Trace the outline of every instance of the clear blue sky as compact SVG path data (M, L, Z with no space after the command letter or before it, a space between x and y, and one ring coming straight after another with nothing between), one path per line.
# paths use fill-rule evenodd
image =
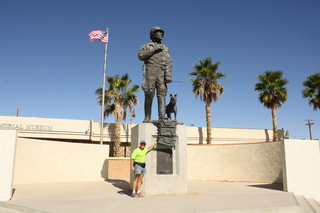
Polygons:
M142 80L141 67L143 63L136 57L141 45L149 41L149 31L154 26L161 26L165 31L163 43L169 47L173 61L173 79L184 82L168 84L169 94L178 94L178 120L190 125L205 127L205 104L193 96L189 73L193 71L192 65L209 56L215 61L221 61L219 71L224 73L229 77L220 81L226 91L220 100L212 104L212 127L253 128L272 129L271 112L259 103L254 86L258 81L257 76L267 70L282 70L285 76L290 82L287 87L289 94L287 102L277 111L278 127L289 131L291 138L310 138L305 119L312 119L315 124L312 126L313 138L320 138L320 111L314 111L308 104L308 100L301 97L302 83L311 73L320 72L320 12L320 0L215 0L181 1L167 0L163 1L131 0L124 1L44 0L6 0L1 2L0 11L1 27L0 98L1 102L0 115L7 116L15 116L16 107L20 107L20 116L87 120L91 118L96 122L100 122L100 107L96 101L95 90L102 86L104 44L97 40L90 44L88 35L89 31L110 29L107 66L107 76L113 76L128 73L134 84L141 85ZM142 105L136 109L137 116L132 123L141 123L144 116L143 108L144 94L140 88L138 96ZM105 122L114 122L114 117L108 117ZM157 110L153 109L153 119L157 118Z

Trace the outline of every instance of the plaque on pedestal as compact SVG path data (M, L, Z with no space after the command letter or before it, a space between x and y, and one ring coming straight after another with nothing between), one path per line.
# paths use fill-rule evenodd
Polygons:
M161 149L157 149L157 174L173 174L173 163L172 159L173 159L172 153L172 149L170 148L159 148Z

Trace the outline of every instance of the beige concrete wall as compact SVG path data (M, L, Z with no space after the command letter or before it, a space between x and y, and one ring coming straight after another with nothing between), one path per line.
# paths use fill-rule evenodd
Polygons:
M284 187L286 191L292 192L297 195L302 195L308 198L313 198L320 202L320 142L317 140L282 140L283 152L283 159L284 163L283 167Z
M93 122L92 120L80 120L60 119L44 118L26 117L4 116L0 116L0 129L9 130L18 130L18 136L21 137L44 138L57 139L86 140L96 142L100 142L100 123ZM104 123L104 141L107 142L113 141L114 135L114 130L115 124L111 123ZM130 142L131 129L131 125L127 124L121 124L121 138L120 136L122 142Z
M15 153L17 134L15 130L0 130L0 201L7 201L11 199L12 193L13 174L14 170L14 165Z
M190 180L203 180L226 181L243 181L267 183L282 182L282 175L281 170L282 166L281 153L281 147L279 142L270 142L268 143L249 144L229 145L188 145L188 175Z
M14 183L16 184L40 182L56 182L84 180L95 180L108 178L106 172L109 146L57 142L52 140L58 139L61 140L82 140L90 143L90 141L97 143L100 139L100 124L91 121L24 117L0 116L0 130L17 130L18 138L17 144L16 163ZM188 146L189 179L195 179L241 181L274 182L279 175L279 143L263 143L272 137L272 130L256 129L216 128L212 128L213 144L217 144L212 146L202 145L203 146L192 145ZM187 127L187 137L186 142L189 144L201 144L205 143L206 128L198 127ZM131 128L136 125L121 124L121 142L131 142ZM114 135L114 124L104 124L104 142L112 142ZM31 138L53 139L48 141L32 139ZM259 144L245 144L249 142L254 142ZM218 144L230 144L228 145L216 145ZM105 177L101 177L101 171Z
M235 128L211 128L212 140L212 144L219 144L242 143L253 143L271 141L273 136L273 131L270 129L257 129ZM187 134L188 144L206 144L206 127L188 127ZM279 130L279 138L289 138L288 131Z
M63 182L86 181L100 181L107 178L107 163L106 159L108 158L109 150L109 146L107 145L70 143L62 142L57 142L41 140L19 138L17 142L16 151L16 155L14 173L14 184L44 183L49 182Z
M24 117L4 116L0 116L0 129L11 129L18 130L18 136L21 137L42 138L59 139L84 140L91 141L96 143L100 141L100 123L93 122L89 120L74 120L60 119L42 118ZM243 143L253 142L253 143L269 141L272 139L272 130L262 129L229 128L228 128L212 128L212 144L220 144ZM206 144L206 127L187 127L187 144ZM120 135L121 142L131 142L131 128L135 126L135 124L121 124L121 137ZM115 123L104 123L104 142L112 142L114 138L114 133ZM284 132L279 130L280 139L285 138L289 138L287 130Z
M109 146L105 145L91 144L84 144L57 142L43 140L19 138L17 142L16 155L13 184L25 184L34 183L57 182L90 181L99 181L107 178L107 162L109 150ZM269 142L271 143L220 145L188 145L187 149L188 179L195 180L237 181L245 181L270 183L282 181L281 174L281 154L279 142Z
M77 120L57 119L42 118L24 117L4 116L0 116L0 129L13 129L18 130L18 137L29 137L40 138L70 139L89 139L90 135L89 136L90 130L90 121Z

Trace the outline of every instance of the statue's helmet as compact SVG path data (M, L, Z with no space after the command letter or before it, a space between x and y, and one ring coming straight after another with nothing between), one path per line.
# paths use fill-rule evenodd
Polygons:
M152 39L155 33L155 32L160 31L163 33L164 36L164 30L163 30L158 26L156 26L152 28L150 32L150 39Z

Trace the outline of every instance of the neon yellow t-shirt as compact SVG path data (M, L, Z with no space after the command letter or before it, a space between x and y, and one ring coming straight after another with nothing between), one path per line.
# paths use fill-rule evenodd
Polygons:
M136 148L132 153L131 158L134 159L135 162L145 163L145 157L147 153L149 150L146 148L145 147L142 151L140 148Z

